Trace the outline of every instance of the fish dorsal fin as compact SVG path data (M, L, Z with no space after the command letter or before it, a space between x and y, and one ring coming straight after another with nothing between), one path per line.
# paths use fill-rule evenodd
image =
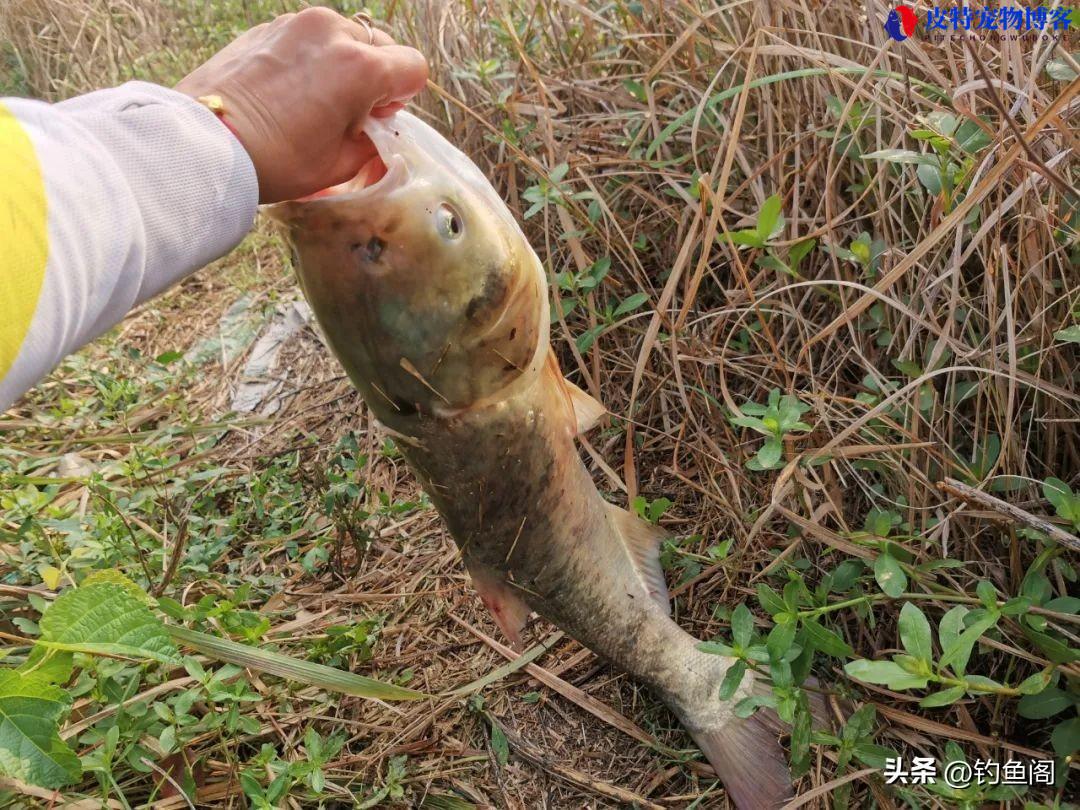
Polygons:
M593 397L563 376L556 357L553 350L549 350L548 363L551 371L566 396L569 407L576 422L577 428L576 433L581 434L594 427L602 416L607 412L605 407Z
M511 648L518 653L524 651L521 633L532 610L506 581L505 577L483 564L466 562L473 583L483 603L508 641Z
M631 513L609 503L609 514L613 524L622 540L636 572L650 596L670 615L670 606L668 590L659 557L660 544L665 533L657 527L642 520Z
M579 434L584 433L596 425L602 416L606 413L606 409L599 401L570 381L563 378L573 409L577 423L577 430Z

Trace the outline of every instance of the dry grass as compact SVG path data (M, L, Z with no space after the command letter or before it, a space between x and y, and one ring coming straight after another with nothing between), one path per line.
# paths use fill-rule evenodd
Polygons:
M590 443L618 479L596 467L598 485L614 495L673 501L661 522L685 541L667 553L680 622L700 637L727 636L730 607L754 601L755 586L801 578L812 588L842 561L888 554L910 562L905 600L884 599L868 569L842 598L856 603L820 613L861 658L884 659L899 650L896 623L902 601L917 602L934 624L956 603L977 605L976 584L989 581L1001 602L1026 593L1044 571L1048 600L1076 593L1075 555L982 503L962 501L937 485L950 477L1007 500L1027 514L1054 516L1040 483L1054 476L1080 489L1078 344L1056 335L1080 318L1075 150L1078 82L1053 80L1046 62L1072 58L1053 42L887 42L882 5L845 2L583 4L552 0L537 4L388 3L377 9L397 35L428 53L437 85L420 103L429 118L481 164L518 213L548 195L525 229L572 310L553 330L564 370L600 397L615 417ZM241 582L253 582L245 607L261 609L274 626L267 635L300 655L325 639L326 628L378 614L382 627L370 661L352 665L388 677L410 667L414 685L435 693L467 683L504 663L446 534L336 366L310 330L289 344L276 371L290 396L268 422L224 416L243 358L165 373L147 359L215 334L220 314L246 289L258 311L294 294L280 243L260 230L235 254L142 312L63 369L2 421L7 472L45 476L66 451L108 468L117 502L151 489L150 503L138 502L147 585L159 584L166 554L154 536L216 531L226 545L200 544L164 592L189 606L206 593L230 599ZM570 808L616 804L612 787L664 807L724 806L707 768L638 743L644 738L685 749L689 742L648 695L563 638L534 665L484 689L485 709L535 750L500 766L482 713L458 697L399 709L255 681L257 730L233 738L208 734L186 747L203 806L238 806L237 772L268 742L283 760L299 758L307 724L350 735L326 774L338 798L369 796L397 756L408 756L403 804L448 792L481 806ZM9 0L0 13L9 68L0 85L53 99L136 76L170 82L236 30L279 9L278 3ZM840 659L817 656L820 680L878 710L879 745L941 759L947 740L961 741L970 758L1051 752L1050 721L1021 718L1014 695L970 695L946 708L920 708L916 693L857 683L844 675ZM929 194L912 165L859 159L850 150L927 149L910 134L935 112L978 122L986 141L969 155L953 147L956 192ZM730 422L747 402L764 403L774 387L807 403L810 432L788 432L776 471L748 470L761 437ZM1006 617L980 644L969 671L1013 685L1051 664L1019 617ZM5 583L34 586L36 563L64 554L63 528L43 521L38 538L6 541ZM735 249L722 236L750 226L772 194L780 194L786 227L763 248ZM898 797L865 773L851 783L854 806L959 804L919 789ZM362 512L324 506L336 471L356 485ZM1056 606L1044 630L1075 653L1077 616ZM817 748L803 791L834 779L835 748ZM156 777L118 769L119 787L133 804L149 797ZM102 405L120 377L152 374L122 407ZM86 488L70 482L56 494L87 522ZM131 472L140 453L166 459L167 473ZM1057 665L1061 689L1077 691L1076 661ZM637 292L648 304L613 319L610 310ZM894 524L883 532L862 531L872 509ZM817 243L790 273L792 247L812 237ZM1026 798L1049 803L1077 790L1032 790ZM598 285L579 283L605 257L611 269ZM186 475L208 470L214 489L186 485ZM0 533L12 534L18 509L8 502ZM92 564L140 567L103 552ZM350 434L359 445L351 456L338 442ZM2 607L13 616L27 608L16 598ZM730 537L727 557L707 551ZM852 244L865 231L870 257ZM292 803L314 803L297 787ZM552 628L531 628L538 643Z

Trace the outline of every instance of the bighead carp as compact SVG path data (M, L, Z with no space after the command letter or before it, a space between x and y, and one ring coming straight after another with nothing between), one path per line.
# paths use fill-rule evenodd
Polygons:
M658 556L659 530L604 500L579 456L574 437L594 424L605 408L564 378L549 345L549 296L544 269L506 205L476 165L429 126L405 111L364 127L379 153L353 180L309 198L272 206L269 215L283 223L297 255L299 281L333 350L371 410L398 439L401 450L449 528L480 597L514 647L521 650L521 631L532 610L656 691L698 743L738 807L755 810L778 805L793 792L775 721L760 711L745 720L735 717L732 706L755 689L754 674L748 671L731 701L719 699L720 684L735 659L700 652L696 640L671 620L668 594Z

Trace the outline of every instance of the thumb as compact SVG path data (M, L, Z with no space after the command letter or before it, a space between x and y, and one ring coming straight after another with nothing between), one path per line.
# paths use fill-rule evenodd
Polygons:
M370 51L373 61L371 75L373 80L366 89L366 108L377 108L406 102L418 93L425 87L428 75L428 66L426 60L417 49L399 45L371 46Z

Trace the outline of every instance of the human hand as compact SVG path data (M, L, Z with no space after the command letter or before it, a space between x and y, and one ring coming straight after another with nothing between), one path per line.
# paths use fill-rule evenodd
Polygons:
M345 18L326 8L312 7L295 14L286 14L247 31L178 83L176 89L195 98L219 96L223 105L222 115L250 156L257 172L261 204L301 197L350 179L377 152L361 128L369 115L390 115L425 86L428 64L417 50L395 44L387 34Z

